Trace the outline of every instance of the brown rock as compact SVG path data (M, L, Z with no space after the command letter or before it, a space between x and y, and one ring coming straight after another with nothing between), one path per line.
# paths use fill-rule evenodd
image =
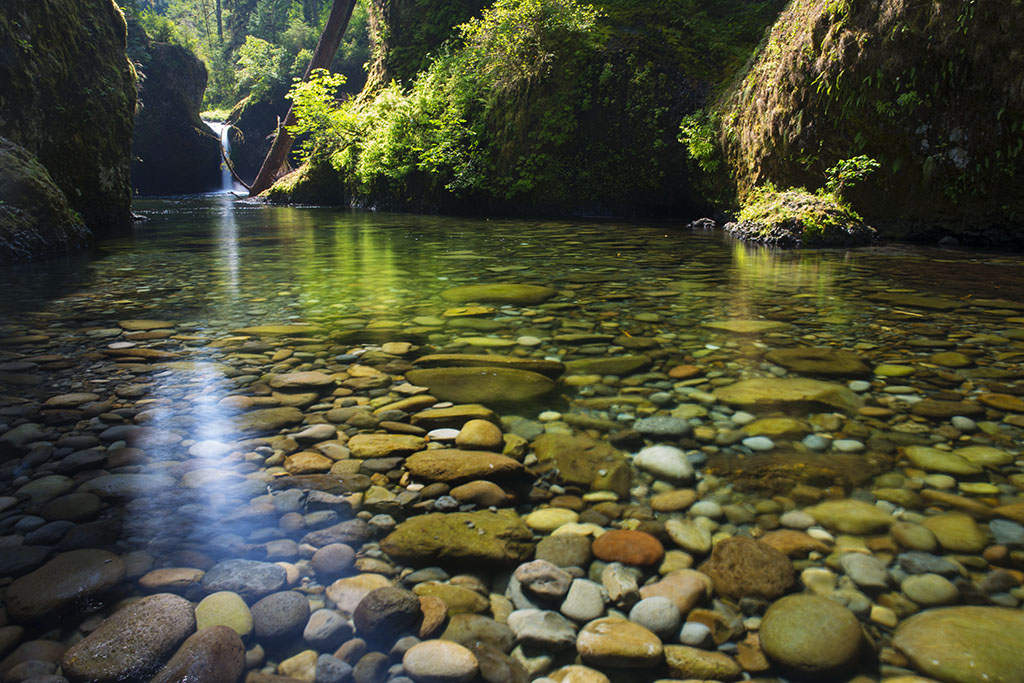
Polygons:
M800 531L784 529L768 532L757 540L771 547L789 557L804 557L812 552L829 553L829 547L823 543Z
M775 548L746 537L736 536L720 542L713 547L711 558L700 566L699 570L711 578L716 592L731 598L753 597L773 599L785 593L795 582L795 572L789 559Z
M663 647L659 638L653 633L641 626L620 618L608 617L592 621L580 630L576 644L578 653L585 663L600 667L630 668L635 667L645 668L658 665L663 660Z
M533 447L539 463L532 469L540 474L556 469L559 480L563 483L601 490L611 490L623 497L628 497L631 480L631 468L624 454L606 442L582 435L553 434L541 434L534 440Z
M640 590L640 595L643 599L659 596L669 598L679 609L682 614L686 615L695 605L711 596L712 592L712 584L710 579L705 575L694 570L682 569L670 573L657 582L645 585Z
M664 558L664 549L660 541L649 534L639 531L616 529L604 533L593 542L592 549L594 556L607 562L619 562L624 564L645 567L657 564Z
M476 480L451 489L450 495L461 503L474 503L482 507L503 507L508 501L508 496L501 487L492 482L481 480Z
M417 453L406 460L405 466L414 477L449 483L463 482L475 479L492 479L520 475L525 471L521 463L509 457L485 451L469 451L454 449L432 449Z
M455 445L462 449L473 450L500 451L504 445L501 429L491 421L480 419L474 419L466 423L461 429L455 440Z
M669 645L664 648L664 653L669 673L675 679L710 680L726 682L738 680L742 675L742 669L736 661L724 653L707 651L697 648L679 645Z
M203 570L192 568L161 568L149 572L139 579L139 585L145 590L151 592L170 592L179 593L190 587L199 583L205 574Z
M183 681L201 681L205 683L237 683L245 668L245 648L239 635L228 626L213 626L199 631L188 637L171 659L149 683L179 683Z
M422 437L410 435L394 434L356 434L346 443L353 458L371 458L401 456L408 455L424 448L425 441Z

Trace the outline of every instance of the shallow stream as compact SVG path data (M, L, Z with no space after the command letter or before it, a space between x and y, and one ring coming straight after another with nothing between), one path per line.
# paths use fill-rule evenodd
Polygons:
M8 607L0 629L1 674L28 660L73 680L149 680L197 625L180 623L163 646L110 664L99 623L120 601L151 593L178 595L194 605L224 591L243 598L230 619L198 610L199 626L228 623L243 638L245 670L315 680L385 680L517 680L690 679L845 680L858 671L872 680L914 672L940 679L959 664L930 643L990 621L998 633L1023 632L1024 506L1024 256L890 246L850 251L775 251L665 222L453 218L255 205L220 195L136 202L146 219L128 236L99 243L90 253L0 269L0 576ZM802 605L780 605L774 622L820 637L805 648L823 661L810 664L771 640L765 610L793 593L828 599L848 611L822 625L782 618ZM479 548L455 531L443 547L415 547L413 519L442 514L496 542ZM392 583L410 589L423 603L401 618L359 607L369 591ZM201 640L196 647L228 681L237 674L228 654ZM1021 653L981 654L965 650L991 672L1020 663ZM435 640L442 633L471 647L483 675ZM911 621L921 610L956 606L943 623ZM437 354L490 354L499 370L466 369L481 360ZM717 555L720 544L738 536L762 541ZM451 660L453 671L425 673L423 661ZM73 570L46 570L70 551ZM446 450L469 456L455 464L435 457ZM295 608L279 595L298 594L309 604ZM854 614L853 630L834 627Z

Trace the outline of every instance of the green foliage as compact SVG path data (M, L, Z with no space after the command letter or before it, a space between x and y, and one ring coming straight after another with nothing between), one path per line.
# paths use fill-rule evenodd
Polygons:
M720 121L720 116L701 111L683 118L680 127L679 141L686 146L689 156L699 167L702 171L708 174L715 174L721 166L721 158L717 142L718 128Z
M467 66L475 71L499 95L520 88L526 87L549 75L556 54L553 50L565 46L567 35L587 33L593 29L599 13L593 6L578 4L572 0L497 0L480 18L461 25L458 29L465 44ZM578 50L586 50L586 45L571 46Z
M840 161L825 172L826 180L824 188L827 192L839 197L845 197L854 186L864 181L867 177L880 168L879 162L864 155L861 155Z
M864 224L861 216L835 195L825 192L811 193L802 188L791 188L782 192L769 183L752 190L745 199L738 216L740 225L756 232L748 237L787 246L851 246L870 243L875 240L875 231Z
M277 84L283 81L286 75L288 66L287 55L283 47L276 46L265 40L249 35L244 44L239 48L236 66L236 77L239 90L248 93L254 98L258 99L267 93Z
M297 109L296 134L309 136L301 149L304 159L329 163L349 180L351 195L365 199L384 191L392 201L404 201L413 187L430 193L473 194L509 199L536 188L558 171L551 163L552 151L573 142L577 126L571 100L554 101L537 92L537 105L524 109L509 106L512 101L544 86L556 71L564 75L576 56L594 48L589 38L597 12L568 0L500 0L480 18L458 27L464 41L441 54L407 89L394 82L370 97L339 103L333 101L338 82L328 74L319 74L308 83L295 85L290 95ZM522 116L530 117L529 139L523 139Z

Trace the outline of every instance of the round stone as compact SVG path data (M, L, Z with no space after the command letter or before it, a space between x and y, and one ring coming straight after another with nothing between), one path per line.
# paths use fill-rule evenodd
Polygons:
M321 548L316 551L310 561L312 566L319 576L330 578L336 577L352 568L355 561L355 552L350 546L339 543L332 543Z
M657 564L664 558L664 549L660 541L653 536L644 532L620 529L616 529L607 532L594 540L592 548L593 554L598 558L607 562L620 562L624 564L645 567Z
M370 591L358 604L353 615L353 622L360 637L367 639L377 639L382 640L394 637L413 628L416 622L421 617L420 601L417 595L410 591L396 587L391 586Z
M307 622L310 614L309 601L304 595L295 591L283 591L268 595L257 602L251 608L255 637L261 641L275 642L285 640L300 633Z
M548 561L559 567L578 567L582 568L587 567L591 559L591 549L592 543L588 537L574 534L565 534L567 535L545 536L536 546L536 558Z
M542 508L529 513L523 520L527 527L535 531L543 533L549 533L563 525L577 522L579 518L579 514L572 510L565 508Z
M861 647L862 633L858 618L847 608L830 599L810 594L799 594L785 597L775 602L765 613L760 627L760 640L765 653L771 660L792 671L819 680L825 680L846 671L855 663Z
M959 599L959 592L954 584L945 578L937 574L927 573L908 577L901 584L901 589L906 596L916 603L929 607L956 603Z
M203 577L202 586L208 592L228 591L237 593L247 600L253 600L281 589L285 585L287 576L285 569L273 563L236 559L222 562L211 568Z
M504 444L502 433L499 427L489 420L475 419L465 423L456 437L455 442L458 447L471 450L475 449L500 451Z
M429 640L414 645L406 651L402 658L402 665L408 675L418 683L463 683L471 680L477 675L479 667L477 658L467 647L448 640Z
M227 591L222 591L212 594L201 600L195 610L198 631L215 626L227 626L236 632L240 637L247 637L253 631L253 619L249 607L238 594Z
M693 467L682 450L673 446L661 445L646 447L638 452L632 461L636 467L652 474L656 477L670 481L689 481L693 476L694 472Z
M669 638L679 630L682 619L679 609L673 601L666 597L657 596L643 599L636 603L629 613L629 620L651 631L663 639Z

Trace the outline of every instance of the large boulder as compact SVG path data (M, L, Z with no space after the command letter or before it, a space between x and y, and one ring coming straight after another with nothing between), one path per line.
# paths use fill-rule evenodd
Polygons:
M48 172L28 150L0 136L0 261L12 261L26 258L38 253L66 250L82 245L89 239L91 233L71 207L65 194L56 184Z
M743 79L738 79L720 110L720 139L742 198L760 185L821 187L827 169L842 160L865 154L882 164L862 188L850 194L854 206L868 221L898 234L915 224L934 236L937 224L971 239L968 229L1007 224L1006 217L1024 212L1024 189L1018 181L1024 169L1024 151L1019 144L1019 132L1024 126L1024 89L1005 85L1018 82L1024 63L1016 27L1024 24L1024 6L1018 3L921 4L910 0L858 0L842 3L797 0L788 5Z
M206 66L194 55L183 47L166 43L148 41L143 32L135 42L143 76L139 91L140 98L132 144L133 162L131 174L132 185L138 193L149 195L202 192L219 188L221 184L220 159L220 139L200 120L199 113L207 81ZM133 21L129 27L132 33L141 30Z
M136 95L134 72L125 54L126 30L123 14L112 0L83 3L66 0L5 0L0 6L0 123L5 137L34 155L84 224L94 230L107 231L129 225L131 194L129 180L130 144ZM44 240L34 243L48 248L77 246L77 239L56 243ZM36 207L29 204L16 207L35 216ZM49 236L45 222L36 223Z

